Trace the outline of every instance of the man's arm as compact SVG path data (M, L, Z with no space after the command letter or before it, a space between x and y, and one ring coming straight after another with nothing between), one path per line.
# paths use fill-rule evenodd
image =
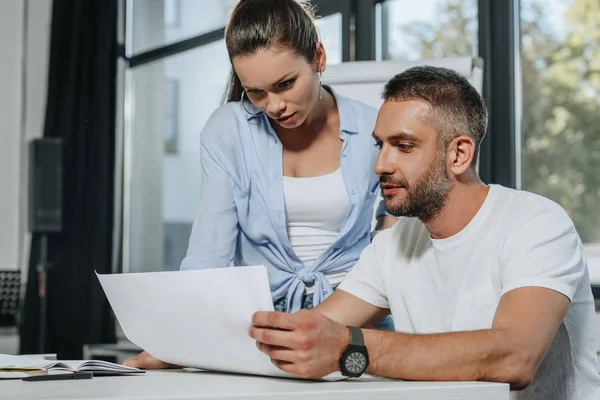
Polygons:
M390 310L386 308L380 308L372 305L345 291L338 289L331 294L327 299L313 309L329 319L345 326L366 327L373 327L389 314Z
M569 307L569 298L553 290L537 287L525 287L508 292L502 297L491 329L466 332L418 335L363 329L370 362L367 374L407 380L452 381L488 381L509 383L513 390L525 389L531 381ZM338 361L349 342L348 331L343 325L347 322L361 322L368 318L365 314L358 318L335 322L325 316L349 318L333 309L334 303L330 302L328 307L292 314L261 312L254 315L249 334L255 339L260 350L269 356L278 367L288 372L309 378L319 378L339 369ZM335 296L341 301L348 299L345 294Z
M477 380L509 383L514 390L522 389L528 386L562 322L570 303L568 298L562 294L549 289L538 287L524 287L505 293L500 302L491 329L485 330L425 335L414 335L368 330L364 331L365 341L371 362L367 372L374 375L409 380Z

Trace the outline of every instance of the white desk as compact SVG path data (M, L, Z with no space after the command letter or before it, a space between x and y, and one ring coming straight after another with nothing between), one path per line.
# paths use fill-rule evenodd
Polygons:
M323 400L445 400L453 399L472 400L509 400L509 386L504 384L476 382L408 382L383 380L371 377L365 377L355 380L332 382L322 382L230 375L206 372L187 372L179 370L171 371L149 371L143 375L137 376L95 377L89 380L52 381L46 382L0 381L0 399L58 399L62 400L87 399L131 400L143 399L162 400L205 400L209 399L230 400L284 399Z

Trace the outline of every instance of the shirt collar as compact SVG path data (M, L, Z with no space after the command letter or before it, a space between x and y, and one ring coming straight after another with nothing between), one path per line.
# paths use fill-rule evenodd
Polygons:
M352 105L350 99L337 93L334 89L324 84L324 89L328 90L333 95L337 105L340 119L340 130L349 134L353 134L358 133L359 129L358 124L358 119ZM264 113L257 115L252 115L246 111L257 113L261 111L250 102L247 101L242 105L247 109L243 111L248 121L257 118L262 118Z

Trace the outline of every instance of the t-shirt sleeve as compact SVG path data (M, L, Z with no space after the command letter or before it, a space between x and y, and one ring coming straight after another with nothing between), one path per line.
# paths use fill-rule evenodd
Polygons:
M349 293L374 306L382 308L390 308L384 283L385 281L380 264L379 259L383 256L377 250L385 248L385 241L393 229L389 229L384 231L375 238L372 243L363 250L357 263L350 271L338 287L338 290L342 290Z
M581 241L571 220L562 208L553 202L546 207L533 213L531 217L519 222L519 226L505 241L502 253L502 266L500 281L503 294L518 288L530 286L542 287L554 290L567 296L571 301L579 285L585 274L586 266Z

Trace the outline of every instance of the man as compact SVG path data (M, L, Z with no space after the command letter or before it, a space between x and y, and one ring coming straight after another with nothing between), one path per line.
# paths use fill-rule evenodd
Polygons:
M379 234L362 254L360 260L339 287L326 301L313 310L293 314L262 312L254 314L249 334L280 369L305 377L321 377L338 370L351 377L362 373L407 380L481 380L509 383L519 399L600 399L600 380L596 355L593 299L582 244L569 217L560 206L540 196L495 185L483 185L476 171L479 146L486 130L487 111L482 98L464 77L444 68L416 67L394 77L384 88L384 104L380 110L373 136L381 149L375 167L381 183L387 212L402 217L393 228ZM391 311L397 332L352 328L369 326Z

